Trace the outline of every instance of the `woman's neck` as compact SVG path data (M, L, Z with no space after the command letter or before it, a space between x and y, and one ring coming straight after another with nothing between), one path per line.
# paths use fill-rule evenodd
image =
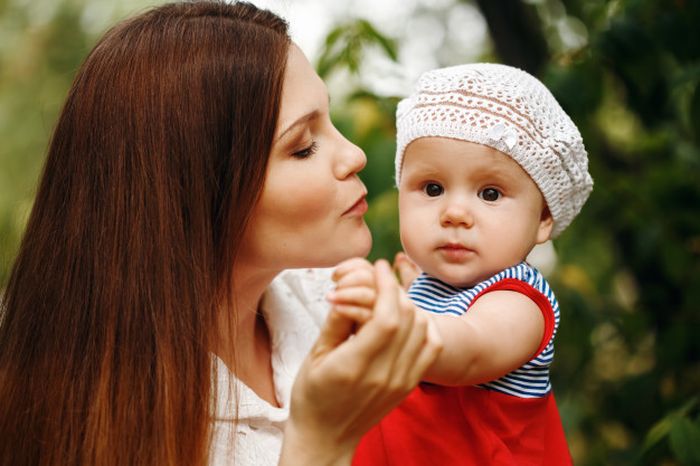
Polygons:
M233 309L221 308L219 315L219 337L215 352L218 356L235 375L261 398L274 406L280 405L276 399L272 375L270 335L269 330L261 313L259 307L263 294L276 274L269 272L258 272L237 267L234 277L234 286Z

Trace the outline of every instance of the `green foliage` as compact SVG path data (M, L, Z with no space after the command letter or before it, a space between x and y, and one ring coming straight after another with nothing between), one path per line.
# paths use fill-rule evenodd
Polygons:
M689 417L689 413L693 407L697 404L697 398L693 398L686 405L677 410L670 413L654 425L647 434L642 451L642 455L648 452L661 443L667 438L670 442L671 450L678 459L684 464L700 464L700 427L697 422L693 422Z
M393 60L397 59L396 43L378 32L370 22L364 19L354 19L337 26L328 33L317 66L317 72L324 79L335 68L345 68L354 73L358 73L364 50L367 46L376 45Z
M599 464L599 457L586 455L591 446L624 464L700 464L697 452L699 422L693 396L700 392L698 291L700 266L700 158L697 105L699 44L696 23L700 13L697 2L676 2L662 7L656 2L620 2L620 9L604 21L586 18L592 24L601 24L600 29L591 29L591 45L574 57L553 61L545 79L581 129L591 157L591 168L596 184L593 196L572 229L557 244L562 263L579 265L592 280L594 288L582 293L595 320L577 329L591 334L590 359L570 368L557 365L559 387L571 386L571 396L590 410L589 419L571 427L584 438L578 464ZM580 351L581 340L572 345L563 334L560 340L558 355ZM607 260L587 249L591 241L607 244ZM561 266L555 275L558 287L568 286ZM617 425L617 430L602 430L602 426ZM562 299L565 313L570 303Z

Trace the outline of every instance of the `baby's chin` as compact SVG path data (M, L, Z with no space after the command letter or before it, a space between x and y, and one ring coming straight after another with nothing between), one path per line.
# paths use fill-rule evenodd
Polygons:
M443 270L436 270L432 272L426 269L426 273L455 288L471 288L473 287L497 273L500 269L492 272L488 271L476 274L464 271L454 270L445 271Z
M448 278L444 279L439 277L436 278L438 278L445 283L446 283L456 288L472 288L482 280L462 281L457 281L451 280Z
M466 277L462 274L447 273L436 270L437 271L432 271L423 269L427 274L433 277L438 279L442 282L456 288L470 288L480 282L481 280L472 279L471 277Z

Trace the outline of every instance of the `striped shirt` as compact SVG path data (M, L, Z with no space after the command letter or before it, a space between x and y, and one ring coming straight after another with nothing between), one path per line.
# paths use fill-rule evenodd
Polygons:
M424 273L413 282L408 293L410 298L423 310L444 315L460 316L466 313L476 298L488 291L502 289L499 285L516 280L546 298L553 315L553 326L550 338L541 345L540 349L532 359L517 369L496 380L478 385L483 388L522 398L538 398L544 396L552 390L548 371L554 357L554 340L560 317L558 303L549 285L540 272L525 262L504 270L470 288L457 288Z

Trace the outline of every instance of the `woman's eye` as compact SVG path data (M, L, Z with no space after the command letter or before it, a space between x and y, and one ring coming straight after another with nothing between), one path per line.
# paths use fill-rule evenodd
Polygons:
M440 185L436 183L427 183L424 188L425 193L430 197L435 197L440 195L444 192L444 188Z
M494 188L486 188L479 193L479 197L484 200L487 201L491 202L496 201L500 198L502 194L496 189Z
M292 154L295 158L299 158L301 159L306 158L312 155L316 152L318 148L318 144L314 141L309 146L305 148L295 152Z

